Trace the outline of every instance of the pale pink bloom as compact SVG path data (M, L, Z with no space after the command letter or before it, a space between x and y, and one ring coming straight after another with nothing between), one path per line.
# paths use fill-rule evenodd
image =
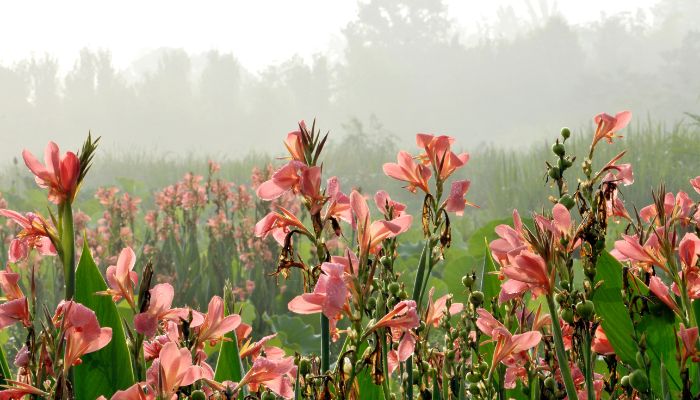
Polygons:
M383 240L392 238L408 230L412 222L412 216L406 215L395 218L390 221L385 220L370 222L369 208L365 199L359 192L353 190L350 196L351 206L356 218L357 226L358 243L360 248L360 254L365 255L375 252Z
M223 299L218 296L213 296L208 305L208 311L204 318L203 322L197 328L198 333L197 338L198 343L202 344L208 342L213 346L222 339L225 334L234 330L241 324L241 317L236 314L229 315L224 318L224 308Z
M684 225L688 223L694 202L690 198L687 193L680 191L674 196L670 191L664 197L664 212L666 219L676 218L680 220ZM655 204L652 204L641 209L639 214L643 221L649 222L659 214ZM658 219L655 223L659 224Z
M8 263L5 270L0 272L0 285L7 300L14 300L25 297L18 283L20 278L20 274L13 272Z
M700 176L698 176L690 180L690 183L691 185L698 194L700 194Z
M298 230L307 235L311 235L302 222L290 211L278 205L277 208L280 212L272 211L255 224L254 233L256 237L266 238L271 233L278 244L283 245L288 234L290 232L294 229Z
M612 254L620 261L630 261L650 267L654 265L665 268L665 261L658 248L658 242L653 234L644 246L641 245L637 235L626 235L622 234L622 240L615 241L615 248L616 252Z
M570 238L572 235L572 231L573 225L569 210L563 205L558 203L553 206L552 213L552 220L542 215L535 215L535 221L542 230L551 232L555 242L559 242L563 238Z
M35 181L40 187L49 189L49 200L56 204L60 204L67 200L72 201L76 191L80 171L79 158L72 152L68 152L61 157L59 147L53 142L49 142L45 150L44 156L46 165L42 165L26 148L22 153L25 164L35 176Z
M343 256L331 256L331 262L336 264L340 264L344 266L345 273L349 275L357 275L359 266L359 259L355 253L346 248Z
M517 255L528 247L523 235L523 225L517 210L513 210L514 227L505 224L499 225L495 228L495 232L500 238L492 241L489 245L493 258L502 266L509 265L509 255Z
M258 357L265 347L266 343L277 336L276 332L275 334L269 335L262 338L259 341L251 343L250 340L240 347L239 355L241 359L249 357L254 360ZM265 349L266 354L268 349Z
M594 121L597 126L593 141L593 147L601 140L606 139L610 144L616 133L626 127L629 123L632 117L630 111L623 111L616 114L614 117L605 113L601 113L595 116Z
M437 173L440 180L445 181L455 170L464 166L469 161L469 156L466 152L458 155L451 151L451 146L454 142L454 138L445 135L437 136L430 134L424 134L420 133L416 135L417 145L426 151L418 157L423 160L424 164L430 164Z
M398 163L385 163L383 166L383 170L386 175L397 180L404 181L408 183L407 189L415 194L417 187L429 194L428 181L432 174L429 168L422 164L414 162L413 157L408 153L404 151L400 151L397 157Z
M5 209L0 209L0 215L4 216L11 219L21 227L22 229L15 237L10 244L9 253L9 261L13 263L24 259L27 257L30 250L35 249L42 255L57 255L56 250L51 239L52 233L54 230L44 218L38 214L32 213L26 213L24 216L14 211Z
M155 391L149 386L143 382L140 382L135 384L124 390L117 391L111 398L111 400L156 400Z
M700 254L700 239L696 234L692 233L686 233L682 239L679 244L678 250L680 259L684 269L691 267L695 267L698 261L698 257Z
M263 357L258 357L254 362L250 369L236 386L236 391L244 386L248 385L252 391L257 391L259 385L263 385L278 395L286 399L291 399L294 395L293 387L289 378L288 374L294 367L294 357L289 357L278 359L271 359Z
M395 350L393 349L388 352L387 357L387 362L390 375L397 369L400 362L405 362L414 352L415 348L416 340L410 332L405 332L401 338L399 344L398 348Z
M328 199L325 213L323 215L323 219L327 219L331 217L342 220L350 224L353 222L352 217L352 213L350 205L350 200L348 196L341 192L339 183L337 177L332 177L327 180L326 193Z
M387 192L383 190L379 190L374 197L375 203L378 209L381 213L385 215L389 215L389 210L391 210L391 214L393 218L401 216L405 214L406 205L396 201L392 200Z
M497 366L499 362L502 362L508 358L528 350L538 345L541 340L542 336L541 332L533 331L525 332L521 334L512 335L507 329L501 328L496 328L492 330L491 335L492 339L496 342L496 346L494 350L493 359L491 367L492 371Z
M449 212L455 212L455 215L462 216L467 205L474 207L477 206L466 200L465 196L470 186L470 181L466 180L460 180L452 182L450 193L444 204L445 210Z
M506 329L506 327L499 321L494 318L493 315L483 308L478 308L476 311L479 316L476 322L478 328L485 334L492 338L494 329Z
M178 348L176 343L171 342L164 345L161 351L158 359L154 360L147 372L147 380L148 384L155 388L155 392L162 398L167 399L177 399L176 392L181 387L188 386L203 378L212 378L205 369L197 365L193 365L192 354L187 348Z
M447 305L447 300L452 298L451 294L444 295L433 302L433 297L435 289L433 286L429 292L428 306L425 317L425 321L427 325L431 324L436 327L438 326L440 321L446 313L450 316L460 313L464 307L462 303L452 303L448 310Z
M513 299L521 297L524 294L530 289L530 285L526 283L511 279L509 279L504 282L501 285L498 302L502 304Z
M416 306L416 302L412 300L403 300L394 306L392 310L379 320L375 324L371 329L374 330L382 328L387 328L396 329L402 331L407 331L415 328L420 325L420 319L417 312Z
M303 134L301 130L288 133L284 142L285 146L290 154L291 158L294 160L306 163L303 141L302 136ZM300 129L306 129L305 122L303 121L299 121Z
M693 362L700 362L700 355L697 349L698 333L698 328L696 327L686 329L683 323L681 323L677 334L680 339L682 343L681 356L682 365L686 365L685 364L689 358L692 358Z
M349 294L346 280L345 267L341 264L329 263L327 262L322 264L321 268L323 272L320 276L317 282L313 293L305 293L294 298L288 304L288 309L293 312L300 314L310 314L322 312L331 322L334 325L342 317L342 313L346 305Z
M256 193L261 200L274 200L290 190L296 193L300 192L303 185L307 189L314 185L304 181L313 178L315 174L304 176L304 172L311 169L301 162L292 160L273 173L272 177L258 186Z
M3 329L17 322L22 322L25 327L29 327L32 325L31 321L26 297L22 297L14 300L8 301L0 305L0 329Z
M120 253L116 265L109 266L106 271L107 282L111 288L103 292L97 294L111 295L114 302L118 302L120 299L124 298L132 308L136 307L134 301L134 287L137 283L138 278L137 273L133 270L136 260L136 256L134 252L130 247L126 247Z
M148 309L144 312L137 314L134 318L134 327L136 331L150 337L156 333L159 321L172 321L177 323L181 321L189 318L190 310L183 308L171 308L174 297L174 288L168 282L156 285L150 289L150 301ZM202 314L192 312L193 319L189 326L195 327L202 323Z
M24 399L28 396L39 396L39 398L49 398L51 395L29 384L7 379L5 379L6 385L3 390L0 390L0 400L19 400Z
M658 276L651 276L650 278L649 289L654 295L675 312L680 314L680 309L675 301L672 297L668 287Z
M57 310L57 314L62 316L62 322L60 326L64 332L65 341L64 372L67 372L71 366L78 365L82 362L80 358L85 354L91 353L99 350L106 346L111 340L112 336L112 329L108 327L101 328L97 319L95 312L81 304L71 301L66 302L62 302Z
M528 284L533 289L542 289L545 293L550 293L552 288L552 278L542 257L528 250L524 250L515 256L509 256L509 265L501 267L501 273L510 279Z
M603 330L602 326L598 326L594 335L591 346L592 350L597 353L606 356L615 354L614 348L612 346Z

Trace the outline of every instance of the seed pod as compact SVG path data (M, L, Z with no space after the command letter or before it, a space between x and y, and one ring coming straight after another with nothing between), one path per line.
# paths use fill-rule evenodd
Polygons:
M552 146L552 150L554 154L560 157L562 157L564 156L566 151L565 148L564 144L560 143L558 141Z
M206 396L204 392L200 390L196 390L191 393L190 398L192 400L206 400L207 397Z
M593 302L589 300L584 301L580 302L576 305L576 313L585 320L589 320L593 317L594 313L594 306Z
M632 372L629 376L629 382L632 387L636 390L640 392L647 392L649 384L648 379L644 371L640 369L641 370L636 370Z
M469 300L473 305L477 307L484 303L484 296L483 292L479 291L475 291L470 294L469 299Z
M566 127L563 127L560 133L561 135L565 140L569 138L571 134L570 129Z

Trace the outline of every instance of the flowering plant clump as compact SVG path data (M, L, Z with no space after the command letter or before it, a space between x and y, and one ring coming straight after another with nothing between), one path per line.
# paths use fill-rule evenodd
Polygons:
M80 188L89 171L99 141L89 136L79 153L61 153L57 144L48 143L43 164L26 150L22 155L39 188L47 189L48 212L17 212L0 197L0 214L12 223L0 229L0 238L9 262L0 274L0 327L20 336L11 370L4 351L0 353L0 398L115 399L365 399L643 399L700 397L698 322L700 318L700 204L687 191L667 192L663 186L651 193L652 204L639 209L626 207L621 190L635 181L632 165L622 162L625 151L606 162L596 161L596 148L613 142L632 119L629 111L595 116L596 129L578 175L574 175L575 156L567 148L572 133L565 127L552 146L553 159L545 162L546 179L554 192L543 198L551 204L535 214L514 210L511 224L498 224L475 252L483 256L482 266L450 262L454 220L479 207L467 200L471 182L463 177L470 155L456 151L453 137L418 133L415 152L402 151L382 168L387 177L401 182L415 202L400 203L398 194L382 190L372 193L342 186L340 177L324 175L326 135L302 121L284 140L287 156L280 168L254 169L250 185L238 185L219 177L221 165L210 161L207 176L192 174L154 194L155 209L145 213L145 226L139 226L141 199L114 187L98 189L96 197L102 209L96 227L90 228L88 214L74 210ZM56 257L63 268L64 296L54 305L37 290L37 256ZM439 283L447 267L463 277L457 291L448 294ZM290 329L271 313L280 300L296 325ZM316 349L289 345L293 335L309 335ZM700 196L699 176L688 184ZM414 260L407 256L413 247L420 249Z

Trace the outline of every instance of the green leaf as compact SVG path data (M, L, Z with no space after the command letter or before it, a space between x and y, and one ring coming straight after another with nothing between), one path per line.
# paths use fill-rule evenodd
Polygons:
M135 383L130 356L121 320L117 309L110 296L102 296L94 293L106 290L107 286L90 253L89 248L85 244L76 273L76 283L75 300L94 311L97 317L101 327L112 327L112 339L108 345L99 351L87 354L82 357L82 364L74 368L75 382L75 398L79 400L93 400L102 394L109 399L117 390L124 390Z
M0 384L6 384L6 379L11 378L12 378L11 372L7 361L6 354L3 347L1 345L0 347L0 372L3 376L0 376Z
M596 312L602 319L602 325L607 337L614 349L617 356L625 363L637 367L636 358L637 348L634 341L634 327L622 298L622 265L606 251L598 258L596 277L597 283L601 285L595 291L592 299L594 303Z
M243 375L243 368L239 353L237 338L235 331L231 331L224 336L229 340L222 342L217 361L214 379L218 382L222 382L228 380L235 382L239 382ZM224 314L229 316L229 311L225 302L224 305Z
M477 278L480 290L484 295L484 307L487 309L491 309L492 299L494 298L498 299L501 284L498 277L494 272L498 270L488 248L488 241L484 237L485 243L484 263L481 271Z
M299 316L278 315L270 316L264 315L263 317L271 326L273 331L277 333L279 338L283 344L285 348L303 354L310 354L308 353L320 354L321 348L321 335L314 333L313 327L307 324Z
M359 389L359 398L364 399L380 399L384 398L383 387L374 383L370 374L369 368L366 367L358 374L356 379Z
M646 335L647 349L647 353L650 359L651 363L649 376L652 388L654 393L661 393L661 375L662 371L661 366L662 362L667 375L667 385L673 395L677 395L680 390L680 372L678 364L676 360L676 345L675 316L666 306L660 306L644 316L637 327L637 331Z

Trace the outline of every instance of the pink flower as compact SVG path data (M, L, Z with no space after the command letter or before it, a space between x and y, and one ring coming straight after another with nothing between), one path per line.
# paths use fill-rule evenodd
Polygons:
M380 212L386 216L388 216L391 209L391 216L395 218L395 217L399 217L405 214L406 205L396 201L392 200L387 192L383 190L381 190L376 193L374 198L376 206Z
M254 362L250 370L243 377L236 387L236 390L246 385L250 387L252 391L257 391L258 385L263 385L278 395L286 399L291 399L294 395L293 387L290 380L288 374L294 367L294 357L289 357L278 359L271 359L263 357L258 357Z
M336 264L340 264L344 266L345 272L349 275L358 275L359 259L355 253L346 248L343 256L331 256L331 262Z
M214 296L210 301L208 307L208 311L204 318L203 322L198 327L197 341L202 344L208 342L213 346L217 342L222 339L225 334L234 330L241 324L241 316L234 314L224 317L224 312L223 299L218 296Z
M42 165L28 150L24 150L22 154L25 164L35 176L35 180L40 187L49 189L49 200L56 204L60 204L67 200L72 201L76 191L80 171L79 158L72 152L68 152L62 156L57 145L53 142L49 142L45 150L44 156L46 165Z
M539 344L542 337L541 333L536 331L531 331L516 335L512 335L509 331L486 310L481 308L476 311L481 315L477 319L477 326L482 332L491 337L496 343L496 347L494 351L493 360L491 367L492 370L501 362L512 356L515 356Z
M415 300L403 300L394 306L392 310L379 320L375 324L371 329L374 330L382 328L388 328L406 331L416 328L420 325L420 319L417 312Z
M147 385L142 382L135 384L124 390L117 391L111 398L111 400L155 400L156 397L154 391Z
M509 255L516 255L527 248L527 245L523 235L523 226L517 210L513 210L514 227L503 224L496 227L495 231L499 238L488 244L494 259L502 266L509 265Z
M466 205L477 207L475 205L464 198L470 186L470 181L466 180L460 180L452 182L450 193L444 204L445 210L449 212L455 212L455 215L462 216Z
M290 190L299 191L302 178L301 173L307 168L306 165L298 161L291 161L274 172L270 180L264 182L256 189L256 193L261 200L273 200Z
M678 336L681 340L682 344L681 355L681 359L682 365L686 365L685 364L689 358L692 358L693 362L700 362L700 355L697 349L698 332L698 328L696 327L686 329L683 323L681 323L679 328Z
M673 298L671 296L669 289L658 276L651 276L650 278L649 289L652 293L671 309L680 315L680 309Z
M460 313L464 307L462 303L452 303L448 309L446 304L448 299L452 297L450 294L443 296L433 302L434 287L430 289L429 294L428 306L425 317L425 321L427 325L431 324L436 327L438 326L440 321L446 313L450 316Z
M20 278L20 274L13 272L8 263L5 270L0 272L0 285L7 300L14 300L19 299L25 297L18 283Z
M397 157L398 163L385 163L383 166L383 170L386 175L397 180L404 181L408 183L407 189L415 194L417 188L421 188L425 193L429 193L428 182L432 173L429 168L422 164L414 163L413 158L410 154L404 151L400 151Z
M686 233L680 242L678 250L680 259L683 266L684 270L692 267L696 267L700 253L700 239L696 234L692 233Z
M182 308L171 309L173 298L174 300L174 288L168 282L156 285L150 289L150 301L148 309L144 312L137 314L134 318L134 327L137 332L149 337L155 334L158 327L158 322L162 320L178 322L181 320L187 320L189 316L189 310ZM198 313L192 313L193 320L191 321L190 326L195 327L202 323L202 315Z
M17 322L22 322L25 327L29 327L32 325L31 321L26 297L22 297L14 300L8 301L0 305L0 329L3 329Z
M358 191L352 191L350 198L352 209L356 216L358 241L361 255L366 255L369 253L374 253L383 240L392 238L408 230L412 222L412 216L406 215L392 219L391 221L375 221L370 223L369 209L365 199Z
M697 193L700 194L700 176L698 176L690 180L690 183Z
M284 142L286 148L290 154L292 159L298 161L306 163L305 156L303 140L303 134L302 130L306 130L306 126L305 121L301 120L299 123L300 130L288 133L288 134Z
M597 126L593 141L593 147L601 140L606 139L610 144L616 133L627 126L631 119L631 113L628 111L623 111L618 113L614 117L604 113L600 113L593 118Z
M176 343L171 342L164 345L160 353L159 358L155 360L147 372L147 380L148 384L155 388L160 398L164 398L177 399L176 392L181 387L190 385L202 378L212 378L203 367L193 364L191 352L186 348L178 348Z
M552 279L543 258L536 254L528 250L524 250L517 255L509 257L510 264L501 268L501 273L510 279L528 284L531 288L542 289L547 293L551 292L552 286Z
M5 381L8 386L5 386L3 390L0 391L0 400L20 400L26 398L27 395L33 396L34 395L38 396L41 398L49 398L50 394L32 386L29 384L7 379Z
M291 212L280 206L276 206L280 212L273 211L269 213L255 225L254 233L256 237L266 238L270 233L280 245L284 245L287 234L296 228L298 230L307 235L311 235L310 233L299 219Z
M137 273L133 270L136 260L136 256L134 252L130 247L126 247L120 253L116 265L109 266L106 271L106 276L110 289L97 294L111 295L114 302L118 302L120 299L124 298L132 308L136 307L134 301L134 287L137 283L138 278Z
M665 268L665 260L657 247L657 241L652 241L656 236L652 236L643 247L639 242L637 235L632 236L622 234L622 240L615 241L615 251L613 254L619 261L630 261L650 267L654 265Z
M266 354L268 349L264 347L267 342L275 338L278 335L276 334L269 335L262 338L258 342L251 343L250 340L240 348L239 354L241 359L245 358L250 356L253 360L257 358L263 350L265 348Z
M112 336L112 329L108 327L101 328L94 311L78 303L71 301L60 303L56 313L62 317L62 322L60 326L65 331L64 335L66 342L64 362L64 372L67 372L70 367L81 363L81 357L85 354L91 353L99 350L106 346L111 340Z
M346 280L345 268L342 264L338 264L326 262L322 264L321 268L323 272L317 282L313 293L305 293L294 298L288 304L288 309L293 312L300 314L309 314L321 312L332 321L336 321L341 318L345 306L349 295Z
M606 356L615 354L614 350L603 330L602 326L599 326L596 330L595 334L592 341L591 347L593 351L599 354Z
M420 133L416 135L417 145L425 150L425 153L418 157L426 164L430 164L437 173L438 177L441 181L445 181L455 170L464 166L469 161L469 154L463 153L458 155L451 151L451 145L455 142L453 137L442 135L437 137L431 134L424 134Z
M327 219L331 217L345 221L347 223L352 223L352 214L350 206L350 200L348 196L341 192L339 183L337 177L332 177L327 180L326 195L328 199L326 210L323 216L323 219Z
M30 250L35 249L42 255L57 255L56 250L50 237L55 236L53 227L40 215L32 213L26 213L24 216L14 211L5 209L0 209L0 215L10 218L22 228L12 241L9 250L9 261L14 263L26 258Z
M389 373L393 373L396 369L400 362L404 362L414 353L415 349L416 340L410 332L404 332L399 342L399 347L395 350L390 350L387 355L387 361Z

